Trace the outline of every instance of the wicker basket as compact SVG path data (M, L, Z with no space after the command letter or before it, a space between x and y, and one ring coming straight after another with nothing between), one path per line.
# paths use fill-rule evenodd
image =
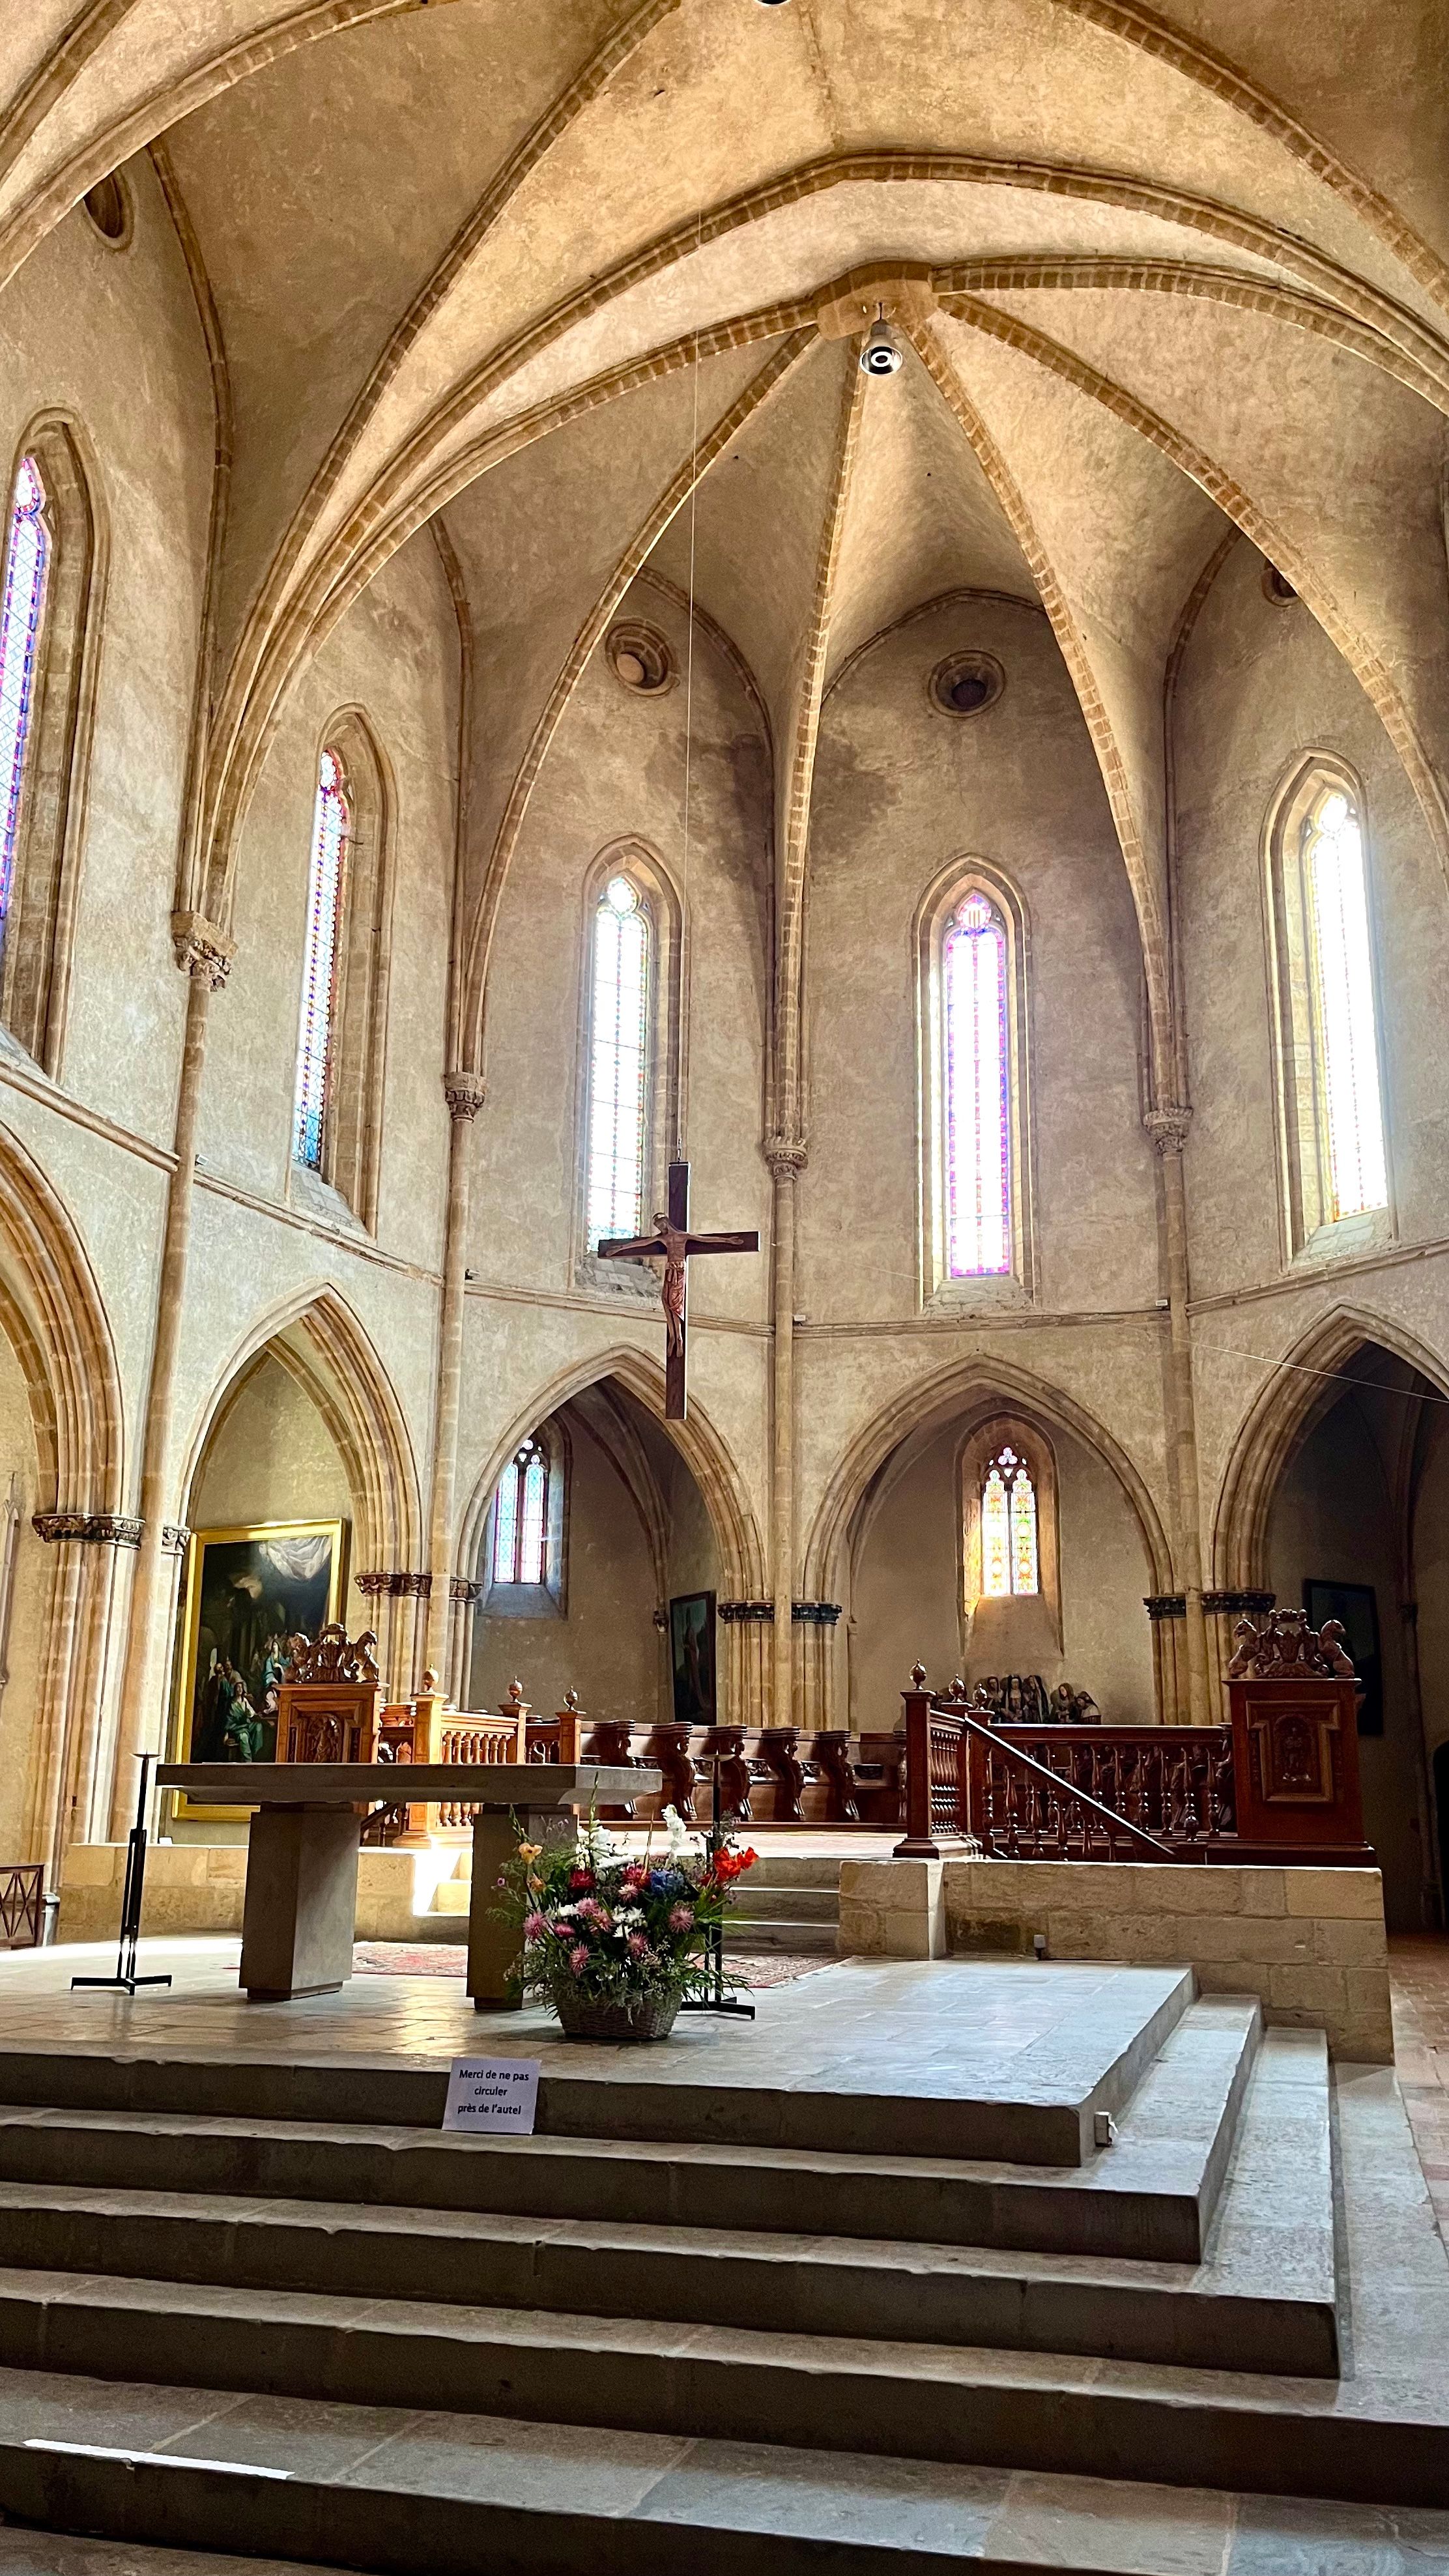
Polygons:
M662 2040L670 2034L681 2002L678 1992L653 2000L631 2004L587 2000L575 1994L561 1993L555 1999L555 2008L565 2036L587 2042L645 2042Z

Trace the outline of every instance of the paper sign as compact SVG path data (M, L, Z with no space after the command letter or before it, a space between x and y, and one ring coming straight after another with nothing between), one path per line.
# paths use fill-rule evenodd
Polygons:
M525 2136L534 2132L541 2061L510 2057L500 2059L461 2057L453 2060L442 2124L444 2130L504 2132Z

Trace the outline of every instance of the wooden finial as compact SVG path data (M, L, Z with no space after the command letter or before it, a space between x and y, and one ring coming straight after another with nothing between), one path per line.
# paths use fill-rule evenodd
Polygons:
M421 1690L424 1695L436 1693L438 1686L438 1677L435 1671L430 1667L424 1669L421 1681Z
M927 1677L926 1669L922 1663L918 1662L912 1668L911 1681L914 1688L919 1691L925 1687Z
M571 1712L577 1712L580 1707L579 1695L575 1689L568 1689L564 1695L564 1705Z

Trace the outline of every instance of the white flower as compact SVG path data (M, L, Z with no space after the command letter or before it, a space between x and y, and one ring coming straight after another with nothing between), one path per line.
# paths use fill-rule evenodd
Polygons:
M627 1907L616 1910L614 1917L615 1925L626 1929L639 1925L645 1919L643 1909L638 1907Z
M703 1855L706 1847L703 1836L690 1831L673 1805L663 1808L662 1819L666 1830L669 1861L676 1862L690 1856Z

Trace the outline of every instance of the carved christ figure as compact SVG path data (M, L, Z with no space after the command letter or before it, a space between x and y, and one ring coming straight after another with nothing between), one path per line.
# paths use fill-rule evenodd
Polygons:
M625 1240L607 1238L597 1244L599 1258L655 1258L664 1260L661 1297L666 1326L666 1419L686 1419L687 1297L689 1260L699 1253L759 1251L759 1235L754 1229L709 1235L691 1233L689 1225L689 1164L679 1159L669 1166L668 1211L654 1217L656 1231L651 1237Z
M691 1248L687 1229L671 1225L665 1215L656 1211L653 1221L664 1251L664 1269L661 1290L661 1300L666 1322L666 1346L669 1356L681 1356L684 1349L684 1326L687 1292L687 1262Z

